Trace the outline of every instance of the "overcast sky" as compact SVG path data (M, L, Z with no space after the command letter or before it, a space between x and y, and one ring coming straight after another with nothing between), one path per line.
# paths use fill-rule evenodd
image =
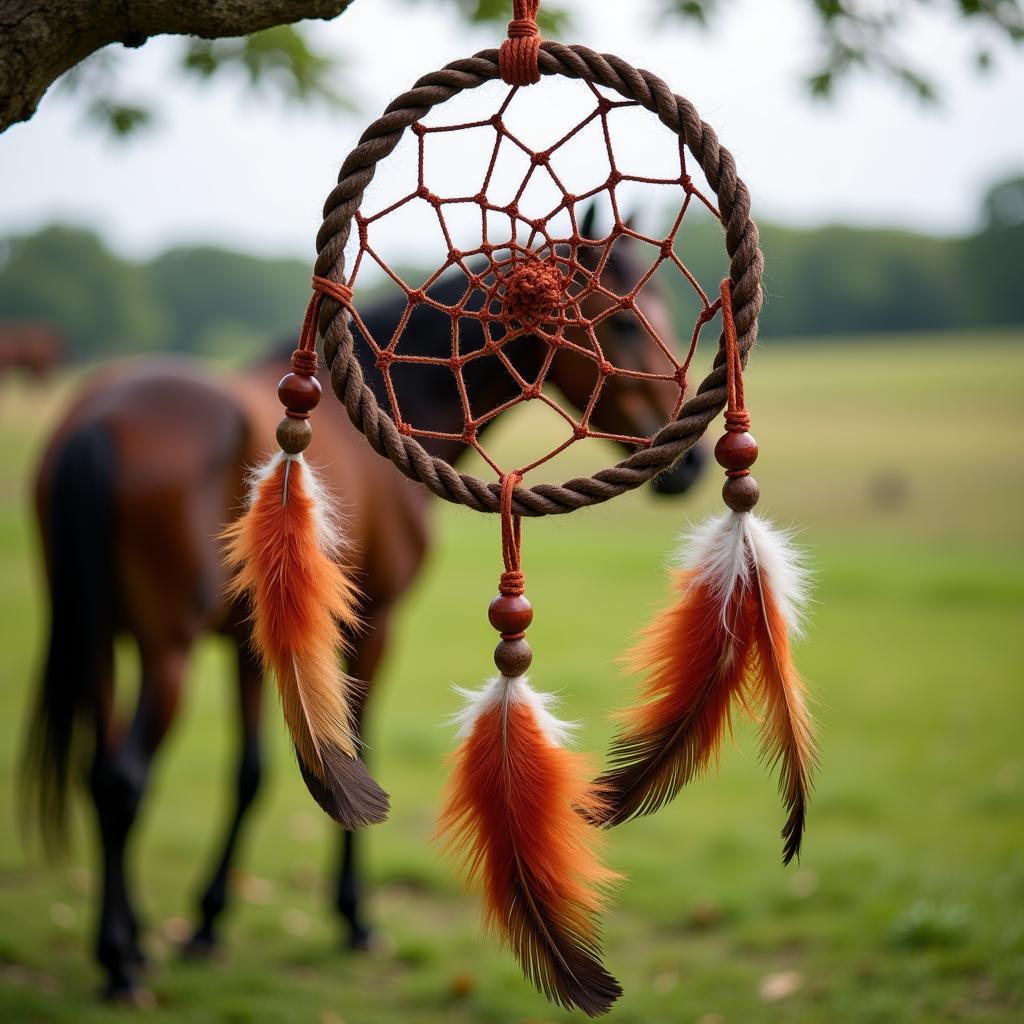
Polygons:
M948 232L968 231L976 222L979 197L991 180L1024 169L1024 55L998 46L996 71L981 77L972 72L969 46L948 17L918 16L904 44L909 54L941 78L945 105L927 110L890 84L860 79L846 83L834 104L814 104L802 92L801 77L809 68L816 35L806 0L733 0L708 35L693 28L653 28L654 0L569 0L577 14L575 38L597 49L611 50L660 74L694 102L734 154L755 198L755 217L810 224L838 221ZM176 243L213 242L263 254L311 257L322 204L340 163L367 121L421 73L496 41L494 31L469 31L425 2L413 6L393 0L360 0L336 24L315 26L320 46L349 55L349 77L363 106L360 115L313 113L246 96L235 82L199 89L165 73L178 43L156 39L124 58L135 93L160 105L159 127L125 145L83 125L80 108L60 96L47 96L34 120L0 135L0 234L25 231L58 220L93 226L122 253L143 257ZM556 127L562 94L551 90L545 112ZM491 99L478 97L491 113Z

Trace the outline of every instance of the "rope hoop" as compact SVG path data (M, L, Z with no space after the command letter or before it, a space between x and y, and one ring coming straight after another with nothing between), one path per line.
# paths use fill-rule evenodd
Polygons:
M340 169L338 183L325 202L323 223L317 237L316 276L337 288L317 287L323 293L318 322L333 389L353 422L379 454L391 460L401 472L442 498L486 513L502 511L502 485L459 472L446 461L431 455L416 437L402 431L368 387L355 351L346 298L345 250L366 189L374 177L377 164L392 153L408 129L437 106L466 91L503 77L498 49L488 49L425 76L389 105L382 117L369 126ZM739 356L744 365L757 336L757 322L762 303L761 280L763 265L756 226L751 218L749 190L737 175L734 159L689 101L673 93L663 80L612 55L601 55L583 46L542 41L537 59L541 76L561 76L605 87L651 112L686 145L717 198L730 264L730 305ZM727 403L726 353L721 340L713 368L672 421L660 429L648 444L610 468L560 484L542 483L514 488L509 512L526 517L563 514L602 502L644 484L667 469L700 438ZM546 287L542 279L530 286Z

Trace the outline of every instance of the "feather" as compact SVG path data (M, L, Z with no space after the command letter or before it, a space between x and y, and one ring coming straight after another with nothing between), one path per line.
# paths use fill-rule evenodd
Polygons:
M602 865L596 853L593 834L574 810L577 806L596 812L596 798L588 791L585 759L561 746L570 728L550 712L551 698L534 692L523 677L497 677L479 692L466 694L466 708L458 718L462 743L453 756L454 769L437 831L448 851L459 853L469 880L483 889L485 921L514 952L528 978L550 999L593 1016L606 1012L622 992L618 984L602 965L596 915L604 907L606 889L617 876Z
M783 863L788 864L800 853L813 772L818 765L811 718L806 704L805 687L791 660L789 633L799 634L803 627L803 608L807 595L806 574L799 556L793 550L786 536L770 529L762 520L750 515L747 535L754 562L753 585L759 613L754 620L753 649L751 679L752 697L765 709L760 729L762 758L771 766L780 764L780 789L788 814L782 833L784 844Z
M675 797L683 785L707 769L730 725L731 700L741 695L749 651L740 638L746 631L740 621L752 612L742 580L743 535L729 519L713 521L693 534L688 568L675 572L676 601L665 608L643 632L625 660L632 670L645 675L640 703L620 715L621 728L613 743L608 769L594 784L604 800L602 815L590 820L607 827L656 811Z
M789 655L789 633L799 634L807 594L806 573L788 538L751 513L728 513L705 524L691 535L683 570L676 572L677 598L642 633L626 659L630 667L644 676L639 703L620 716L622 725L612 744L608 769L593 785L604 801L588 817L594 825L611 826L658 810L713 763L730 723L733 703L765 709L761 729L762 756L770 765L781 764L780 786L789 816L783 830L785 864L799 853L815 757L811 720L806 708L803 685Z
M358 590L337 562L343 544L337 521L332 518L322 487L303 457L278 453L253 476L248 511L225 531L227 564L234 573L228 592L235 598L247 597L252 607L253 642L266 667L273 672L304 780L319 805L344 828L355 828L385 820L389 800L360 761L358 740L348 705L352 681L340 670L339 655L343 642L339 627L356 625Z

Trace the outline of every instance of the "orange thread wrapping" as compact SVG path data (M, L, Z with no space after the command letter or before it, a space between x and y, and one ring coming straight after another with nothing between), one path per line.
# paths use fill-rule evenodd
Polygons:
M502 44L499 51L499 68L502 78L507 84L518 86L534 84L540 80L539 57L541 38L537 23L540 0L514 0L514 18L508 25L508 37Z

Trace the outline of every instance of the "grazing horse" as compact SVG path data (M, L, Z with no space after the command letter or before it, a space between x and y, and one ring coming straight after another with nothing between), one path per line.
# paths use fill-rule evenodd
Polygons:
M97 956L107 974L107 995L135 999L143 959L137 921L125 876L125 848L157 750L177 712L187 655L200 634L215 631L232 639L237 656L241 727L236 801L223 845L199 904L199 921L189 948L197 954L215 947L218 920L226 905L228 875L245 815L260 786L262 673L251 649L247 609L227 600L219 534L243 504L246 470L270 448L281 412L274 385L289 367L283 352L246 372L223 378L185 360L150 359L109 367L86 384L51 440L37 475L36 500L50 594L51 630L39 697L26 751L27 795L37 803L43 832L59 838L72 762L89 756L88 785L95 806L104 862ZM363 591L363 631L352 637L347 672L363 683L353 712L360 723L386 646L394 607L419 572L429 541L427 491L409 483L356 432L339 403L326 401L316 415L316 451L331 455L322 473L345 507L350 562ZM671 384L640 378L611 377L591 415L596 428L613 435L651 435L669 416L678 392ZM405 417L439 432L461 432L461 414L452 380L410 380L396 371L395 382ZM141 683L135 715L123 726L114 715L113 645L118 633L134 636L141 658ZM618 315L602 319L598 335L607 357L618 366L651 371L656 350ZM336 908L347 922L353 947L365 946L370 933L361 913L355 837L346 832L336 894ZM408 354L439 356L450 354L450 316L422 306L403 343ZM496 408L518 392L510 374L488 372L483 359L466 364L465 384L474 408ZM594 363L568 352L550 369L549 380L572 404L584 408L597 372ZM611 290L628 291L642 274L629 244L617 244L601 275ZM529 380L541 367L546 344L526 336L505 349L520 375ZM405 304L383 302L363 315L374 338L389 338ZM690 456L659 479L662 493L683 492L699 473L700 459ZM673 338L668 312L650 286L637 301L666 342ZM429 450L455 464L466 449L458 441L429 440ZM430 293L441 302L457 303L464 283L442 279ZM608 308L608 298L596 291L583 301L589 318ZM463 321L467 347L483 343L478 321ZM371 356L361 356L368 381L378 381Z
M36 381L44 381L57 367L63 359L64 346L61 334L56 328L44 323L0 323L0 379L17 371L22 371Z

